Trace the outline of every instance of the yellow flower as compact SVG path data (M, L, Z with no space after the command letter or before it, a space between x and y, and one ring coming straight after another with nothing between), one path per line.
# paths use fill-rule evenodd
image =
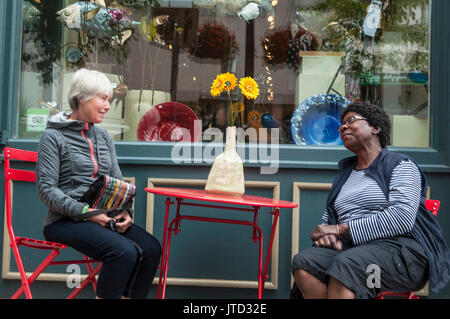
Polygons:
M220 75L225 82L225 84L228 88L229 92L230 91L234 90L237 84L237 80L236 76L232 73L227 72L227 73L222 74Z
M240 102L236 102L238 103L233 103L232 106L232 112L236 113L241 112L245 109L245 107L244 103Z
M213 82L211 86L210 92L213 97L219 96L222 92L227 92L229 100L229 104L228 117L230 121L232 126L234 126L234 121L245 109L245 105L241 102L233 103L230 92L236 88L238 82L236 76L232 73L229 72L225 73L218 74L216 78ZM240 79L239 84L239 88L241 89L241 93L248 99L256 99L259 95L259 88L257 84L253 78L249 77L245 77Z
M219 74L213 82L211 88L210 92L213 97L218 96L226 89L226 85L224 77L223 78L222 74Z
M243 95L248 99L256 99L259 95L259 88L257 84L253 78L249 77L240 78L239 87L240 88Z
M237 85L237 80L236 76L232 73L226 72L228 73L225 73L219 74L213 82L211 88L211 94L213 97L218 96L223 92L226 91L230 92L230 91L234 90Z

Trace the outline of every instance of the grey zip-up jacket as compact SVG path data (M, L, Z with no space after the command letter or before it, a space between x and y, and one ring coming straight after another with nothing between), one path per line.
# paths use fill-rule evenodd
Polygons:
M45 226L67 216L76 221L80 221L95 215L97 212L82 214L83 208L88 204L79 201L90 185L99 175L108 175L122 180L122 175L117 160L114 145L111 137L105 129L95 126L91 123L67 119L71 112L61 112L49 118L46 129L40 139L38 147L37 176L37 191L41 201L49 208L48 214L44 221Z

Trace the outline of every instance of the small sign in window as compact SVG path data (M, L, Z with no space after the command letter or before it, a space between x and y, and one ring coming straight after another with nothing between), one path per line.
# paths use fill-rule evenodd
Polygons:
M49 118L49 110L45 109L28 109L27 112L27 118L26 131L29 132L42 132L45 130L48 118Z

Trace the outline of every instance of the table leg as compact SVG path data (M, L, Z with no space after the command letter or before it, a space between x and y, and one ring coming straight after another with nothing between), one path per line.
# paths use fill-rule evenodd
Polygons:
M183 199L181 198L177 198L176 216L177 219L180 215L180 209L182 202ZM178 220L177 224L176 225L175 236L180 230L180 228L181 220Z
M259 209L259 207L254 207L254 218L253 222L256 226L257 222L257 218ZM255 243L256 243L258 239L257 236L255 227L253 227L253 237L250 238L253 239Z
M263 267L262 263L263 257L263 236L261 231L258 239L259 241L259 249L258 268L258 299L262 299L262 292L264 288L263 271Z
M176 236L179 231L181 230L177 227L179 227L181 220L182 216L178 215L172 220L168 229L168 233L167 238L166 245L164 253L165 257L164 264L164 275L162 289L161 299L165 299L166 284L167 280L168 266L170 252L171 236L173 231Z
M167 241L166 246L165 256L164 273L164 278L163 282L161 299L165 299L166 284L167 278L168 266L170 247L172 229L169 229ZM176 222L178 225L178 218L175 218ZM172 221L171 226L173 223ZM173 230L176 231L176 230L177 229Z
M268 267L270 260L272 249L274 238L276 232L279 215L280 213L278 208L277 208L272 211L272 215L274 215L273 224L272 222L272 227L269 244L267 251L266 259L265 260L264 271L262 275L262 287L264 287L265 282L267 275ZM262 293L263 289L261 289L261 291L258 296L261 300L262 296Z
M163 284L165 286L165 280L164 283L162 282L163 278L166 278L165 272L166 274L167 270L165 268L165 264L166 255L165 257L166 247L166 241L168 230L168 222L170 207L170 205L175 204L169 199L171 198L167 198L166 201L165 219L164 224L163 239L163 243L161 261L159 268L160 268L160 272L158 289L158 293L157 298L161 300L161 288Z

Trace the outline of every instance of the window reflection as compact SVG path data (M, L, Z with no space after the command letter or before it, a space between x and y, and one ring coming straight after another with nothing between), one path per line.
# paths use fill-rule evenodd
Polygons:
M218 74L229 72L235 74L237 78L252 77L259 86L259 96L254 100L245 99L234 124L244 129L279 128L280 143L304 145L340 145L340 138L333 129L339 126L339 110L351 101L368 101L385 109L393 122L391 145L398 146L428 147L429 117L428 93L429 47L429 1L328 0L286 1L266 0L115 0L69 1L23 0L23 28L20 94L18 108L17 137L39 138L43 125L37 125L56 112L69 109L66 95L70 78L75 69L86 67L104 72L115 85L112 107L102 124L116 140L137 141L143 136L153 136L152 141L179 139L178 129L195 114L202 132L215 127L223 132L230 123L232 104L239 101L240 91L231 92L231 99L225 94L215 97L211 95L211 84ZM151 117L158 109L164 113L164 123L159 123ZM138 130L165 130L164 134L143 134ZM199 140L210 141L210 134L197 134ZM187 107L174 108L170 101Z

